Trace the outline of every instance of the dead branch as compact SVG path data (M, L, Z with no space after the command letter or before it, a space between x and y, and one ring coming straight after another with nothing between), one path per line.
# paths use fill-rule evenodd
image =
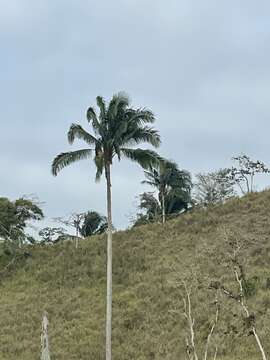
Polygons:
M189 335L187 335L186 340L187 350L186 348L187 354L189 359L193 360L198 360L198 358L195 345L195 333L194 328L195 320L192 316L192 312L190 295L191 295L190 291L188 289L185 281L183 281L183 285L185 290L185 298L183 298L184 306L184 315L187 321L189 329Z
M218 322L219 314L219 309L218 296L218 292L217 292L215 301L216 311L215 318L213 322L209 333L207 339L205 349L204 360L207 360L208 356L208 350L211 338L214 332L216 326ZM217 353L217 349L216 347L216 351ZM215 356L216 358L216 354L215 352Z

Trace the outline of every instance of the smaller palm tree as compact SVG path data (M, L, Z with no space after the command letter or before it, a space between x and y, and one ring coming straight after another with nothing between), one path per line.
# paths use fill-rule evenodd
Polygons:
M182 202L183 205L189 201L190 197L191 186L192 186L190 174L187 171L179 170L177 164L171 161L165 160L161 160L158 164L158 166L145 171L145 175L146 179L141 183L147 184L154 187L158 190L158 195L161 206L162 216L162 222L165 223L166 219L166 213L171 213L177 202Z
M80 234L84 237L86 237L101 234L105 232L107 230L108 226L107 218L104 216L95 211L88 211L84 216L81 228L80 229Z

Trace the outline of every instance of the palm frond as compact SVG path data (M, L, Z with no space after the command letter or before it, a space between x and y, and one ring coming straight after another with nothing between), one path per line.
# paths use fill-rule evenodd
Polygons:
M96 179L95 177L96 182L99 182L103 173L104 167L104 157L100 155L96 155L94 159L96 167Z
M145 126L143 127L137 127L137 129L132 132L127 138L128 139L124 139L124 142L129 145L138 144L143 142L148 143L157 148L160 144L161 143L160 136L158 132L158 131L151 127Z
M136 148L138 149L122 148L121 147L121 151L124 156L129 159L135 162L136 162L145 169L150 169L154 166L156 166L158 162L162 160L162 158L155 152L151 150L147 150Z
M114 142L122 142L122 138L124 138L126 131L127 133L128 127L128 122L122 119L121 118L119 122L119 120L113 124L114 126L112 130L113 130L115 139L116 141Z
M119 145L118 144L114 144L113 147L113 156L116 155L117 155L119 162L121 159L121 149Z
M155 117L153 112L145 108L141 108L136 110L133 109L129 109L127 113L127 115L130 121L134 124L138 125L155 122Z
M91 149L83 149L81 150L80 150L64 153L59 154L53 161L51 171L52 169L52 174L55 176L64 168L69 165L80 160L86 159L90 157L91 157L93 150Z
M152 167L150 170L146 170L144 171L146 178L154 180L157 180L159 177L159 172L156 170L157 169Z
M145 169L144 174L147 180L142 181L142 184L147 184L151 186L156 187L158 188L160 184L160 178L159 174L157 170L151 167L150 170L146 170Z
M157 181L144 180L140 182L143 184L145 184L153 187L157 187L159 185L155 182Z
M93 107L89 107L86 114L87 119L89 123L91 123L96 134L97 133L98 133L100 129L100 124L97 117L95 110Z
M100 110L100 121L104 121L106 117L106 106L105 101L102 96L97 96L96 101L97 104Z
M129 106L130 102L130 100L127 94L123 92L119 92L119 93L113 95L113 97L111 101L110 102L107 113L108 115L108 117L111 121L115 119L120 112L124 110Z
M68 140L70 144L72 144L76 138L84 140L87 144L91 145L96 144L97 140L94 136L90 134L85 130L84 130L82 126L78 124L72 124L68 132Z

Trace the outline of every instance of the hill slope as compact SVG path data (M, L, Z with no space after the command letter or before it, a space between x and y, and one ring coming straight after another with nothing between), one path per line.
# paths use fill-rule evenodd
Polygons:
M224 227L240 232L242 236L254 240L246 253L248 276L257 282L248 300L251 310L257 314L257 328L269 355L270 351L269 337L270 333L270 273L269 269L270 251L270 192L264 192L231 201L224 205L207 210L195 211L168 222L165 226L154 224L115 234L113 271L114 291L113 314L113 357L118 360L134 359L138 360L155 359L172 360L185 359L185 320L182 313L183 306L180 290L176 287L181 278L188 278L188 286L191 282L190 273L197 273L192 298L194 311L196 336L201 351L214 316L213 295L207 288L207 281L221 277L233 287L233 282L229 270L220 265L218 258L208 249L223 249L222 231ZM95 360L104 359L105 287L105 246L105 237L94 237L80 242L77 251L72 243L43 247L35 247L28 259L1 277L0 290L0 360L32 360L39 359L41 316L44 309L49 313L50 325L49 329L51 344L52 360ZM221 302L220 318L213 341L218 345L218 359L260 359L254 338L245 334L238 306L234 302L222 297ZM210 352L215 351L211 344Z

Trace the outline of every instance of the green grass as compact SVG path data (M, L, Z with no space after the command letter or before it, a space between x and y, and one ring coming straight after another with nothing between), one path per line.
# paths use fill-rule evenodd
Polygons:
M232 278L229 271L219 264L219 258L207 250L214 248L223 250L221 230L224 226L241 232L241 236L254 239L254 243L246 252L248 275L251 280L256 276L256 291L248 300L251 309L257 315L257 328L268 354L270 354L270 290L266 284L270 276L270 192L263 192L230 201L225 205L206 210L198 210L169 221L165 226L154 224L115 233L113 241L113 280L114 284L113 307L113 356L115 360L180 360L185 359L185 321L183 316L181 293L177 287L177 281L189 274L191 268L196 270L198 282L192 294L198 350L202 350L214 314L213 295L207 288L208 280L222 277L232 287ZM18 264L1 277L0 290L0 360L33 360L39 358L41 317L44 310L48 311L50 320L49 333L53 360L95 360L104 359L105 294L106 284L106 246L105 237L100 236L81 241L77 250L72 242L44 247L33 247L30 258ZM255 360L260 358L254 338L245 334L238 306L222 297L220 320L213 340L218 344L219 352L217 359L228 360Z

